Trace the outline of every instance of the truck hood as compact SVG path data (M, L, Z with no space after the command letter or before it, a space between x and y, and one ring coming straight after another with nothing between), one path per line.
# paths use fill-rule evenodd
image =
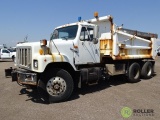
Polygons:
M49 47L51 51L51 53L56 54L60 52L61 55L67 56L73 58L73 51L71 50L73 47L73 40L66 40L62 39L64 40L60 39L55 39L52 41L47 41L47 47ZM25 43L17 44L17 48L20 48L18 47L23 48L30 47L32 50L32 55L39 54L39 49L41 48L40 43L41 42L27 42L29 43Z
M56 53L60 52L61 54L66 55L67 54L68 56L68 53L73 52L71 50L73 47L73 40L69 40L55 39L54 41L50 41L49 46L50 48L52 53Z

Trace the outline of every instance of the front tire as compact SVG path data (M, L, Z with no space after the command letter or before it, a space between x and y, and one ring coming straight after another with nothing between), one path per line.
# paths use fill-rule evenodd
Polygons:
M66 71L62 69L59 69L55 70L51 70L47 72L45 73L47 74L42 75L42 76L38 82L38 91L42 99L46 101L46 100L50 102L51 103L57 102L61 102L67 100L71 95L73 91L74 85L73 80L70 74Z

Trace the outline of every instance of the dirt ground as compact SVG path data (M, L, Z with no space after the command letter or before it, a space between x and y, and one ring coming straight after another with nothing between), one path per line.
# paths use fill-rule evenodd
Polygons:
M155 74L152 79L146 80L141 80L140 82L132 84L131 83L127 83L120 77L115 77L109 80L93 86L81 88L76 91L69 101L64 102L60 103L49 104L44 102L40 100L36 90L31 90L24 88L20 86L15 82L11 82L11 78L5 78L5 74L4 69L11 67L14 67L14 63L10 61L0 61L0 119L3 120L63 120L121 120L125 119L121 114L121 110L125 107L129 107L133 111L137 110L137 114L133 114L127 119L132 120L160 120L160 57L156 59Z

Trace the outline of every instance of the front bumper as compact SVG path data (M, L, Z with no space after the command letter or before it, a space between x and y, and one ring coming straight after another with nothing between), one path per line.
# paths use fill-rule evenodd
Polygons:
M36 73L32 73L27 71L17 71L17 82L23 85L37 85L37 74ZM12 76L14 77L13 74Z
M35 73L29 72L31 71L19 70L14 70L14 72L13 70L11 74L12 78L12 81L16 81L19 83L17 84L26 85L37 85L37 74Z

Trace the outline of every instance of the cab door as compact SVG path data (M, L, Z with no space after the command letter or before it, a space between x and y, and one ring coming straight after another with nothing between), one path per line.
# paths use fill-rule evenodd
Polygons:
M79 38L78 44L78 48L77 52L75 52L74 56L75 60L75 64L86 64L99 63L100 61L100 55L99 46L99 42L95 44L93 41L94 31L94 26L82 26Z

